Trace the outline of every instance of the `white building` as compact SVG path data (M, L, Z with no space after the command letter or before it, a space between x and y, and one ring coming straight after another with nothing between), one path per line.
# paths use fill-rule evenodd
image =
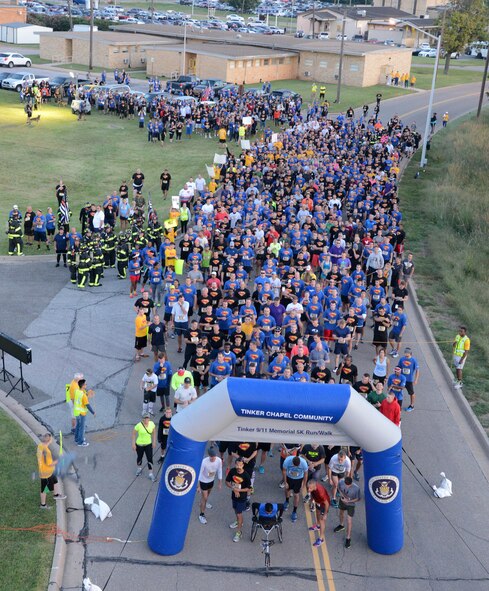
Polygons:
M52 32L53 28L36 25L24 23L9 23L0 25L0 41L5 43L14 44L39 44L39 33L44 32L42 33Z

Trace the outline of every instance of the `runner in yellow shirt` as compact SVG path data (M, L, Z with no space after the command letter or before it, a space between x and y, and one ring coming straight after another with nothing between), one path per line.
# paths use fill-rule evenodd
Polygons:
M462 388L463 384L462 379L463 370L471 345L469 337L466 335L467 330L465 326L461 325L452 345L453 347L453 363L456 373L456 380L453 386L458 389Z
M70 409L71 421L71 433L74 434L76 425L76 419L73 411L74 407L74 397L75 393L78 388L78 381L84 377L82 373L75 373L72 382L66 385L65 390L66 398L66 402Z
M135 319L135 347L136 353L135 360L139 361L141 357L147 357L149 356L143 353L147 345L148 326L148 322L146 316L145 311L142 306L138 311L137 315Z
M41 441L37 447L37 456L39 476L41 481L40 504L40 509L49 509L46 503L46 496L48 491L53 492L53 498L56 500L62 500L66 498L66 495L62 495L59 489L59 484L54 472L57 461L54 461L49 446L52 441L52 437L50 433L47 433L42 436Z
M143 456L147 456L146 457L149 472L148 477L153 483L155 481L155 477L153 473L153 449L156 444L156 430L155 423L150 420L150 413L144 413L141 421L137 424L135 426L132 433L132 448L137 454L137 466L136 476L139 476L143 470L142 463Z

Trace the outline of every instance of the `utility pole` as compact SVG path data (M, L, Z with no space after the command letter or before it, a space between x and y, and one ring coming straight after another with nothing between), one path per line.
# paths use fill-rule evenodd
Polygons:
M487 77L488 76L489 62L489 48L488 48L486 57L484 70L479 101L477 113L477 118L481 117L480 116L483 103L484 96Z
M187 29L186 20L184 23L184 32L183 47L182 64L181 69L181 73L183 76L186 75L186 55L187 35Z
M315 13L316 7L316 1L314 0L313 4L313 8L312 27L312 36L314 39L315 35L315 25L316 11Z
M338 75L337 92L335 103L339 103L340 101L341 90L342 72L343 67L344 47L344 43L346 20L346 9L345 7L342 22L342 28L340 50L340 55Z
M437 39L437 48L435 61L430 94L429 99L426 121L422 147L422 152L420 162L420 168L423 168L427 163L426 155L427 149L427 145L429 140L430 124L432 114L437 74L438 69L442 37L440 33Z
M67 0L67 5L69 21L69 30L72 31L73 29L72 8L71 10L71 0Z
M89 65L88 67L90 73L93 68L93 38L94 16L94 0L90 0L90 17L89 40Z

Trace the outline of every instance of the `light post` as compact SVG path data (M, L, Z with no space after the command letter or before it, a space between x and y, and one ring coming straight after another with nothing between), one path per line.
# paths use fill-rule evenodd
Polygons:
M181 68L182 72L183 77L186 73L186 54L187 34L187 25L185 20L184 23L184 34L183 45L182 66Z
M342 28L340 50L340 54L338 74L337 93L335 102L336 104L340 102L341 87L342 75L343 64L344 50L344 43L346 20L346 8L345 8L342 21Z
M427 164L426 154L429 137L430 125L432 113L436 83L440 55L442 34L437 36L427 32L408 21L394 19L392 20L398 23L400 22L408 25L430 39L436 40L437 43L436 48L436 54L431 87L429 98L428 108L422 146L422 152L419 166L422 168Z
M481 117L480 116L483 102L485 89L489 66L489 47L488 49L485 62L483 77L480 94L477 112L477 118Z
M93 68L93 39L94 17L94 0L90 0L90 16L89 39L89 72L91 72Z

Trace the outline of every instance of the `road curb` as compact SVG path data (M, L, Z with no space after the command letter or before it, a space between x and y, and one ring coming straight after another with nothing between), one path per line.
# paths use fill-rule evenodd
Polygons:
M454 389L453 384L453 375L448 364L436 342L435 337L431 329L430 324L425 312L418 301L417 290L412 279L409 283L409 288L412 294L410 301L418 318L418 322L423 333L423 337L426 344L437 361L443 377L446 383L446 387L441 389L442 394L449 407L455 405L458 409L465 420L473 437L466 441L472 449L473 453L481 468L484 472L489 482L489 439L487 435L462 391ZM481 465L480 459L480 452L483 453L486 465ZM478 444L480 450L474 449L474 443Z
M19 403L12 398L8 397L4 391L0 389L0 408L23 429L30 438L37 444L40 442L40 435L46 432L47 428ZM49 578L48 591L55 589L61 591L65 572L67 548L67 543L62 533L57 533L55 537L55 541L52 564ZM65 483L61 480L62 491L66 493L67 497L66 501L56 503L56 524L58 532L67 532L67 514L65 508L68 503L71 505L79 503L78 490L74 484ZM59 454L59 447L54 439L52 446L55 451ZM80 582L82 579L82 572L80 572Z

